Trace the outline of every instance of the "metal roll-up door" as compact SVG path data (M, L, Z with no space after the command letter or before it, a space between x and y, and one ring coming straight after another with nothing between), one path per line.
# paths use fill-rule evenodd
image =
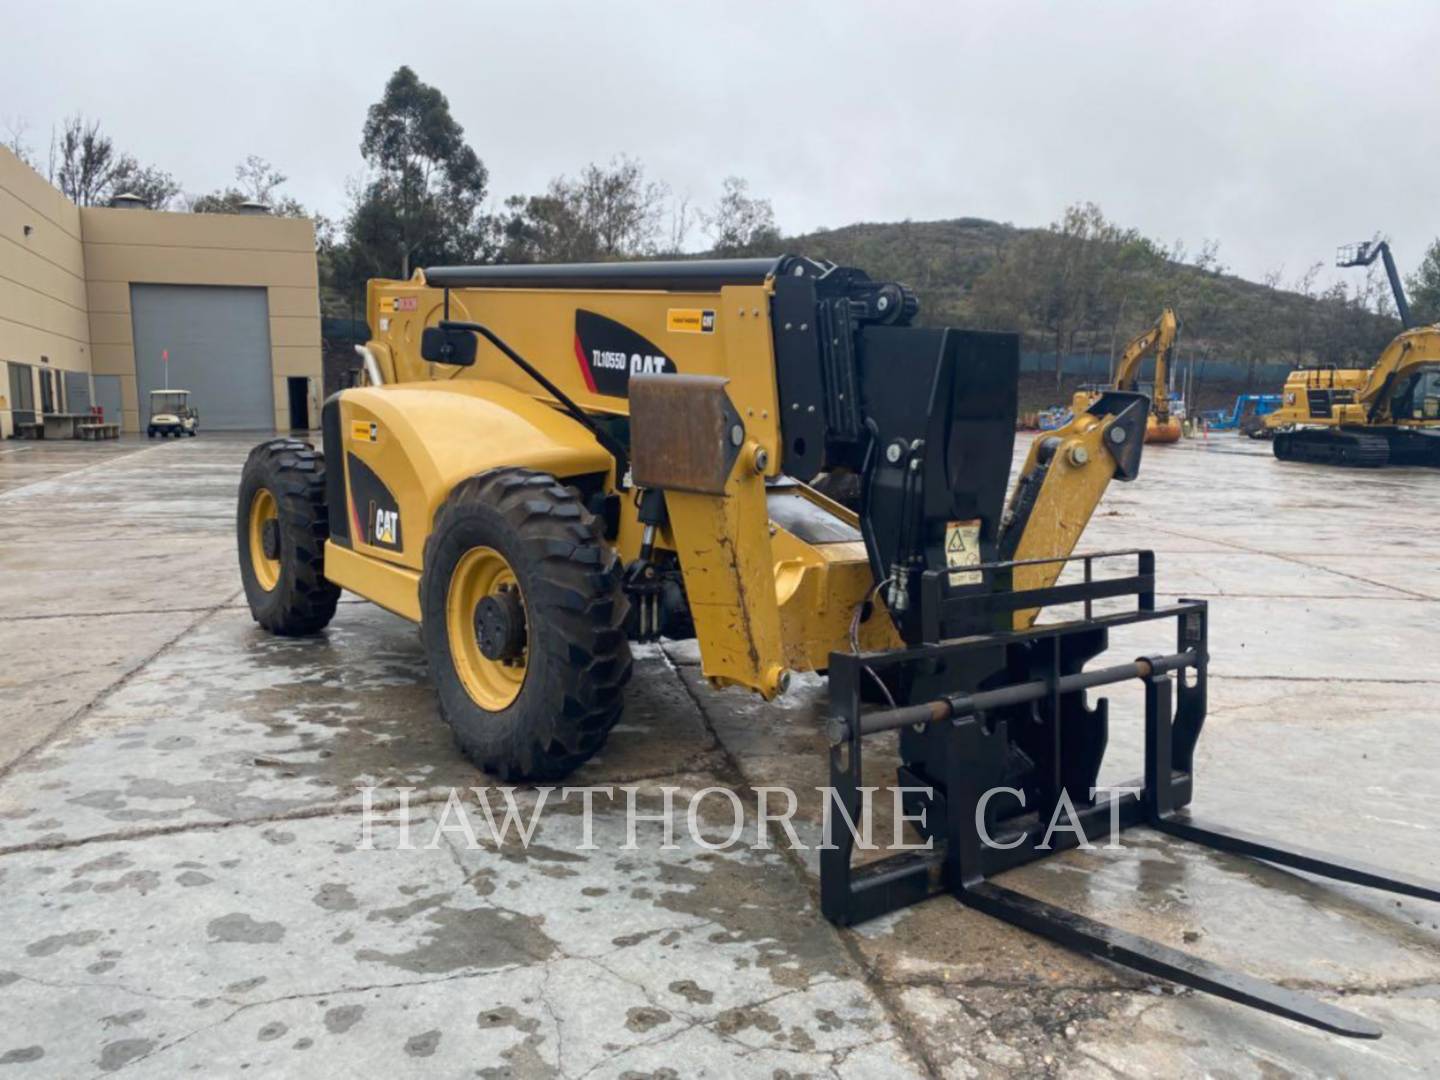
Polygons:
M131 286L131 303L142 428L148 413L150 391L167 387L191 391L190 405L199 411L201 430L274 430L276 416L270 347L268 306L265 288L138 285Z

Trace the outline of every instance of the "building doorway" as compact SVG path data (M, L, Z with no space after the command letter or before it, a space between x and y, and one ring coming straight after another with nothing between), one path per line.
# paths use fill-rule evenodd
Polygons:
M304 431L310 429L309 408L309 378L296 376L287 377L289 424L291 431Z
M11 361L7 364L10 394L9 405L14 423L35 423L35 402L32 366Z
M40 369L41 411L42 415L55 413L63 411L63 406L58 389L54 371L49 369Z

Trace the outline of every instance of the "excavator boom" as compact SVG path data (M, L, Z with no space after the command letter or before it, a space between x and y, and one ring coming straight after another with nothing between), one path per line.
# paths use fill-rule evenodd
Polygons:
M1173 308L1166 307L1153 325L1130 341L1124 349L1115 374L1114 387L1118 390L1135 392L1140 367L1144 360L1154 355L1156 362L1153 403L1158 411L1164 404L1168 416L1168 395L1167 382L1168 366L1178 334L1179 322Z
M1122 353L1114 375L1113 388L1117 392L1137 393L1140 368L1144 361L1153 356L1155 360L1153 390L1143 441L1150 443L1167 443L1176 441L1180 436L1180 425L1172 415L1169 391L1169 368L1179 331L1179 321L1173 309L1166 306L1154 324L1128 342ZM1102 396L1092 391L1083 391L1075 397L1072 411L1075 416L1080 417Z

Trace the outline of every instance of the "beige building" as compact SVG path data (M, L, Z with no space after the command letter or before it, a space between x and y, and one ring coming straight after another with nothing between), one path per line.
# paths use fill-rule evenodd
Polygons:
M271 217L264 213L231 215L154 212L139 208L78 208L9 151L0 146L0 436L12 435L15 424L57 412L84 412L98 404L127 431L144 431L149 391L166 387L190 389L202 430L316 427L321 387L321 337L314 227L309 220Z

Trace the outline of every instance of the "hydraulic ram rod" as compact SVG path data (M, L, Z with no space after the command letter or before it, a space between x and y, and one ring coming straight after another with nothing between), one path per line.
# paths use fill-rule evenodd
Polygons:
M993 709L1042 699L1057 693L1065 693L1121 682L1133 678L1145 678L1196 665L1197 658L1193 649L1179 653L1156 657L1140 658L1130 663L1048 679L1035 680L993 690L954 695L929 702L866 713L859 718L860 735L866 735L922 724L971 715ZM833 745L850 739L850 726L842 721L833 720L829 729Z

